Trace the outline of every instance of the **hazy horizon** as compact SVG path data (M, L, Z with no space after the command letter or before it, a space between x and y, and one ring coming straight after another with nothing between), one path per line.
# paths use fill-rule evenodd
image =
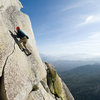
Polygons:
M93 61L96 62L94 61L99 62L100 60L100 56L95 56L84 54L70 54L66 55L68 54L64 55L48 55L40 53L40 57L43 59L48 60L53 60L51 61L55 60L54 61L60 60L71 61Z

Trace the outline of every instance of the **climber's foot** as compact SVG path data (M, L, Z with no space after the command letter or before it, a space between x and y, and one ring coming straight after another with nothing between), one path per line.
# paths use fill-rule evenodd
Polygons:
M32 54L30 53L28 54L26 55L28 56Z
M23 51L26 50L24 48L20 48L22 52Z

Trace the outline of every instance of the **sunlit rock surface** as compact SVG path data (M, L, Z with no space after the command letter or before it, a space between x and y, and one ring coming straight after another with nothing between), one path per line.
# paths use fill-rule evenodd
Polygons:
M55 97L55 94L52 93L47 83L47 73L48 75L47 69L47 65L46 65L42 62L38 52L36 46L34 35L32 29L30 20L28 16L20 11L20 10L22 7L21 2L20 4L19 0L0 0L0 100L56 100L56 98L59 100L62 98L58 98L62 96L58 95L58 97ZM31 52L32 54L29 56L25 55L25 53L20 50L17 44L11 34L15 34L14 30L15 30L17 26L20 26L23 31L29 36L29 38L27 46ZM65 100L74 100L74 98L65 98L67 99L62 99ZM57 78L60 79L58 75L57 74ZM61 85L61 88L59 87L61 90L62 86ZM61 84L62 84L61 80L60 83Z

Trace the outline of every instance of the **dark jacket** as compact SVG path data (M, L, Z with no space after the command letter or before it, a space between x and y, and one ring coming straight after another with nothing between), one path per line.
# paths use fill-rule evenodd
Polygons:
M30 38L23 32L24 31L18 30L17 35L17 37L21 39L22 39L25 35L28 40Z

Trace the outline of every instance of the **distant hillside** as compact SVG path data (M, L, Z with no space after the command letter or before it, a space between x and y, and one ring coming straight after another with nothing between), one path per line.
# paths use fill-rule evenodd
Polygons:
M94 62L90 61L77 61L63 60L58 60L56 61L50 61L50 63L52 63L55 67L57 71L59 74L65 71L72 70L70 69L76 68L80 66L81 66L89 64L94 64Z
M70 70L77 67L87 65L91 65L96 63L97 65L97 63L100 64L99 59L91 59L85 60L87 59L83 60L69 60L65 57L61 56L57 57L53 56L55 57L51 56L48 56L47 54L47 56L43 54L40 54L41 57L43 62L48 62L54 65L58 73L62 73L61 72ZM65 59L64 60L64 58L65 58Z
M94 64L96 65L89 65L83 66L73 69L69 71L66 71L60 74L60 75L69 88L75 99L76 100L100 100L100 65L98 64Z

